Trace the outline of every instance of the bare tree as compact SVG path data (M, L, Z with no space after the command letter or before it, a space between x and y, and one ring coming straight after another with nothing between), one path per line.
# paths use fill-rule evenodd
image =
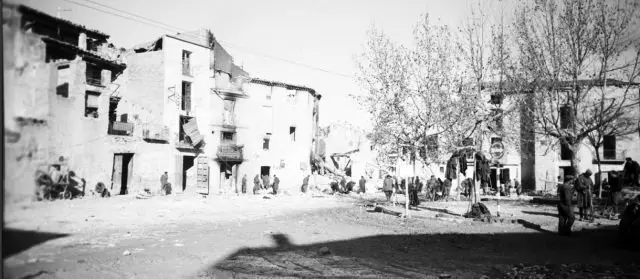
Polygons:
M358 58L359 74L358 79L367 92L359 101L374 118L373 137L375 145L384 146L387 151L396 151L401 155L403 146L415 169L416 160L421 159L427 162L435 160L453 144L449 135L473 126L474 122L469 120L468 116L473 114L473 109L477 99L476 95L463 90L463 73L455 42L448 27L430 24L428 15L424 15L414 29L415 46L410 48L393 43L387 36L374 28L370 31L366 51ZM439 137L438 144L444 147L435 152L422 152L424 156L418 155L420 149L425 150L427 140ZM405 205L405 215L408 216L408 198Z
M637 28L638 18L638 3L633 1L561 0L540 0L533 3L527 3L519 8L515 25L521 74L531 85L521 89L531 92L526 97L528 113L532 119L532 130L535 134L554 139L562 145L568 152L574 173L579 173L577 152L584 139L594 132L616 124L621 117L633 115L638 102L630 93L639 74L638 51L630 51L639 38L631 36Z

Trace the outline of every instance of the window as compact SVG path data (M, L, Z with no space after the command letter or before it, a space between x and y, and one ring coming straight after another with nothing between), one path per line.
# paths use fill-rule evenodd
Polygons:
M295 142L296 138L296 127L291 126L289 130L290 137L291 141Z
M102 86L102 82L101 69L95 65L90 63L86 63L86 83L95 86Z
M573 128L573 109L567 105L566 105L560 108L560 123L561 129L568 129Z
M190 62L190 58L191 52L184 50L183 49L182 56L182 69L183 75L191 76Z
M222 141L225 142L230 142L234 141L235 132L222 132Z
M615 135L607 135L603 137L603 155L604 159L616 159L616 139Z
M85 96L85 117L98 118L98 113L99 101L100 93L98 92L90 91L86 91Z
M191 108L191 83L189 82L183 81L182 84L181 105L181 109L187 112L190 112Z
M266 137L263 140L263 150L269 150L270 139Z
M184 129L184 125L188 123L192 118L193 117L185 116L179 116L179 138L178 138L180 142L185 142L188 136L186 133L186 131Z
M57 79L56 94L62 97L67 98L68 98L69 94L69 81L68 83L70 72L70 67L67 63L66 65L61 65L57 67L57 72L58 76Z

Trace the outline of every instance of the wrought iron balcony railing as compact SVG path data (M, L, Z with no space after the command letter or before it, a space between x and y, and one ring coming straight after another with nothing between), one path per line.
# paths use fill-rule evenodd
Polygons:
M134 134L133 133L135 125L133 123L119 122L115 121L109 123L108 132L109 135L114 135L131 136Z
M243 147L242 145L232 144L226 144L222 143L218 148L217 152L217 156L220 160L239 161L243 160Z

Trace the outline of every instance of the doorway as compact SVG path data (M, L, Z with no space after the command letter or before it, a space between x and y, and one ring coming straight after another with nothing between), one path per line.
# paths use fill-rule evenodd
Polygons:
M261 166L261 168L260 173L261 177L266 175L267 176L271 175L270 174L270 167L268 166Z
M195 157L193 156L183 156L182 160L182 191L185 191L187 187L187 182L192 180L188 175L188 171L194 166L195 162Z
M490 178L490 184L491 182L490 188L496 190L497 188L497 181L498 183L497 176L497 169L493 168L491 169Z
M128 184L131 180L133 167L133 157L134 153L121 153L117 154L114 154L112 177L112 184L111 188L112 192L116 193L116 191L120 195L124 195L128 194Z
M222 192L231 192L235 191L237 194L238 190L237 188L238 186L238 169L240 164L237 162L220 161L220 188Z

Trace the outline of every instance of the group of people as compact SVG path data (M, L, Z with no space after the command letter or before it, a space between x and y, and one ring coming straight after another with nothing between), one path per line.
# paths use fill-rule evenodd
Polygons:
M444 182L439 178L436 179L433 174L426 184L421 181L419 177L412 177L400 179L387 175L383 182L383 191L386 195L387 201L390 201L394 193L402 193L406 187L408 190L409 198L411 206L418 206L420 202L419 197L420 194L424 194L427 200L433 201L437 199L447 198L451 189L451 180L447 178Z
M559 177L560 182L558 186L558 194L559 200L558 209L559 215L558 234L567 236L571 234L571 228L575 220L575 216L573 204L573 197L575 192L577 199L577 204L579 215L578 221L594 221L593 210L593 194L594 184L591 179L592 171L588 169L577 177L570 175L565 176L563 182L561 177ZM614 214L618 214L618 204L621 203L622 197L621 193L623 180L619 177L617 173L613 173L611 181L603 180L603 186L608 183L609 187L608 204L613 208Z
M271 182L269 174L263 175L255 174L253 181L254 185L253 190L253 194L260 194L261 190L265 191L269 191L271 189L273 194L277 196L279 189L280 179L274 173L273 178L273 182ZM247 175L245 174L242 179L241 186L241 190L243 194L246 193L247 187Z

